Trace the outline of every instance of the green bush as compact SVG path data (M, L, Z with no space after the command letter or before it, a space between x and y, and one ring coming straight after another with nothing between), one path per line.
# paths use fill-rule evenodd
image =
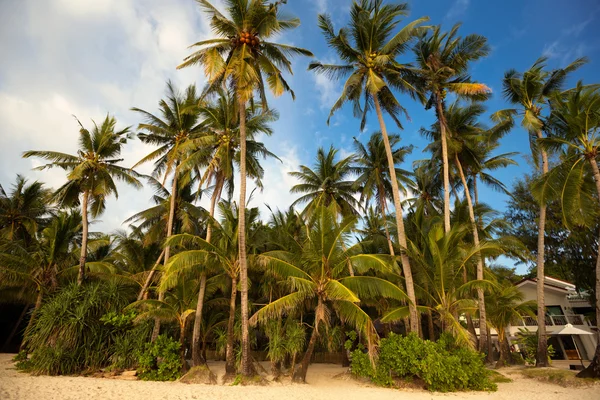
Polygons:
M399 335L391 334L388 338L382 339L380 343L379 354L375 368L371 366L369 358L360 348L352 353L351 371L356 375L371 379L374 383L385 386L393 386L396 379L412 379L417 378L423 380L428 390L445 392L463 390L496 390L496 385L489 379L489 371L485 368L482 355L468 348L457 346L453 338L448 335L443 335L438 342L424 341L414 334L410 334L404 337Z
M18 364L18 367L33 373L54 375L73 374L96 370L109 364L115 339L119 332L115 333L114 327L106 325L101 319L108 312L117 312L127 305L130 295L126 287L111 283L101 282L91 282L81 286L73 284L66 287L51 297L42 305L29 329L25 332L24 343L31 355L29 360Z
M165 335L161 335L152 343L146 343L144 351L138 356L138 377L143 380L164 381L171 381L180 377L181 373L182 365L179 354L180 343L172 339Z
M147 320L134 326L134 321L137 316L136 310L130 310L125 313L110 312L104 315L100 320L111 329L112 337L112 343L110 347L110 355L111 368L119 370L136 368L139 355L144 349L145 344L148 342L153 325L152 321Z

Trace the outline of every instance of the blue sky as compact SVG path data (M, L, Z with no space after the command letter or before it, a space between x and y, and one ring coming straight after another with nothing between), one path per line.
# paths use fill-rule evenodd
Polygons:
M0 62L0 184L9 186L17 173L58 186L65 180L63 171L31 171L40 162L20 159L21 152L31 149L49 149L70 152L76 151L78 130L72 114L76 115L86 124L92 118L98 120L108 112L115 115L122 125L135 125L140 121L129 109L133 105L153 112L164 91L166 79L171 79L182 88L191 83L202 85L205 81L200 69L174 70L188 52L187 45L211 36L208 23L193 0L22 0L0 2L0 48L4 49ZM487 105L490 112L507 107L500 95L502 74L511 67L523 71L542 55L548 55L550 67L563 66L582 54L590 57L590 63L579 70L572 81L598 82L600 57L600 4L594 0L540 1L410 0L411 13L407 20L429 15L431 22L449 28L456 22L462 22L461 34L478 33L487 37L492 50L490 56L472 65L472 78L493 88L494 95ZM297 94L295 103L287 96L271 100L271 105L281 113L273 137L264 140L270 149L281 157L283 163L265 161L265 191L255 194L253 204L265 211L265 203L278 207L287 207L295 197L287 192L295 182L287 173L301 164L312 164L317 147L333 145L346 154L351 151L353 136L364 140L378 128L375 117L371 117L365 132L359 132L359 121L353 118L351 108L344 108L326 125L329 109L339 94L341 83L330 82L305 70L310 59L295 59L294 64L295 75L288 80ZM330 13L337 29L346 23L350 0L288 0L285 10L301 19L302 25L279 40L310 49L320 61L336 61L316 26L317 13ZM120 187L120 198L109 203L108 211L96 225L96 229L109 230L120 228L123 220L149 204L151 191ZM401 134L403 145L414 145L415 149L404 167L425 156L422 152L427 143L418 133L419 127L432 124L435 115L407 97L400 95L400 100L410 113L411 121L404 121L404 131L397 131L388 120L388 130ZM529 152L527 136L519 127L503 140L501 151ZM134 140L124 151L125 165L132 165L152 149ZM520 167L507 168L496 175L509 186L531 167L519 156ZM481 199L501 211L505 208L506 196L483 189ZM410 53L401 61L412 62ZM147 165L140 172L150 172Z

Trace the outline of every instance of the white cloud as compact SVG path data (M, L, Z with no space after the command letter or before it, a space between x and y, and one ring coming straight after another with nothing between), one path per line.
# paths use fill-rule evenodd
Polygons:
M183 0L166 2L161 0L24 0L17 2L0 2L0 45L4 55L0 60L0 182L9 186L17 172L55 187L65 182L65 173L61 170L32 171L31 169L43 164L43 160L21 159L22 152L30 149L51 150L72 153L77 150L78 126L72 115L76 115L85 126L101 119L109 112L116 116L120 127L137 124L140 118L128 109L134 106L154 112L164 91L166 79L171 79L182 89L190 83L202 84L202 72L197 67L179 71L174 69L190 51L187 46L210 35L208 26L195 2ZM151 188L140 191L119 184L119 200L109 199L108 211L94 229L109 230L117 228L126 217L150 205ZM152 149L136 140L125 146L123 166L131 166ZM140 172L149 173L151 165L140 167Z
M322 74L314 74L313 77L317 90L318 89L320 101L320 108L325 110L329 110L333 105L337 99L339 95L339 84Z

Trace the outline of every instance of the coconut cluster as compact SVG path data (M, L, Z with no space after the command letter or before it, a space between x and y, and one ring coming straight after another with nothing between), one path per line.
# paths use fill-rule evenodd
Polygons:
M366 64L367 68L374 68L375 66L374 62L376 57L377 57L377 54L373 52L374 53L370 53L366 58Z
M260 42L258 37L249 32L245 32L245 31L240 33L239 37L236 37L232 39L232 44L235 46L242 44L246 44L252 47L256 47Z

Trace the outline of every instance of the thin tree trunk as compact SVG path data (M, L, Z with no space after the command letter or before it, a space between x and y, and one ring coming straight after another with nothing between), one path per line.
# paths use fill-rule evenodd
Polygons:
M450 230L450 193L449 170L449 165L447 143L447 125L440 94L436 92L435 96L436 100L436 111L440 127L442 151L443 171L444 201L444 227L447 234Z
M433 315L430 309L427 309L428 329L429 340L431 341L435 341L435 333L433 319Z
M384 189L379 186L380 195L379 193L380 207L383 218L383 224L385 233L389 248L390 254L391 256L395 256L393 245L387 224L387 211L386 202L384 196Z
M477 223L475 217L473 205L467 183L462 166L458 158L458 155L455 155L455 160L460 176L463 185L469 211L469 216L473 231L473 239L475 247L479 247L480 243ZM488 335L487 328L487 322L485 304L485 298L483 288L477 288L479 314L479 326L480 330L479 341L479 350L484 352L487 348ZM478 251L477 258L477 280L482 281L484 278L483 264L481 255Z
M395 214L398 233L398 239L401 249L400 253L409 304L410 326L410 332L419 333L419 318L417 310L417 303L414 288L413 278L409 259L404 249L408 248L406 238L398 184L393 157L390 144L379 101L377 95L373 96L376 111L384 141L393 193L393 197L395 209Z
M159 265L165 254L165 249L163 249L155 263L148 276L139 294L138 295L137 300L139 301L143 299L151 284L152 280Z
M180 359L182 363L182 369L184 373L187 372L188 368L187 367L187 363L185 357L185 329L186 325L184 321L182 325L180 327Z
M88 230L88 210L89 190L84 190L81 207L82 215L82 236L81 251L79 263L79 272L78 276L77 283L80 287L86 278L86 269L85 269L87 254Z
M594 356L589 366L577 375L579 377L587 377L600 378L600 300L600 240L596 262L596 266L595 273L596 271L595 284L595 297L596 302L595 306L596 318L596 327L597 331L596 334L597 344ZM591 165L599 197L600 197L600 172L595 158L588 158Z
M175 211L176 206L177 190L177 183L178 179L177 172L177 168L175 168L173 179L171 194L170 203L169 215L167 225L167 234L166 238L167 240L172 236L173 230ZM160 328L161 324L159 319L156 319L154 328L151 340L155 341L158 336L160 332ZM170 257L170 246L166 246L164 249L164 265L167 265ZM164 300L164 291L159 290L158 298L159 302Z
M7 351L10 344L23 320L30 306L30 304L26 304L23 309L15 325L11 331L9 335L5 341L2 347L2 351Z
M200 339L203 307L206 285L207 276L205 271L202 271L200 279L200 285L193 328L192 343L192 358L193 366L197 366L205 364L206 362L200 351ZM209 214L211 219L214 217L215 205L221 193L221 180L218 179L215 186L211 200ZM211 242L212 230L212 220L207 225L206 240L207 244Z
M248 270L247 266L245 217L246 205L246 117L245 113L246 109L246 102L243 97L239 94L239 117L240 139L240 196L238 230L241 295L241 313L242 335L241 341L242 351L241 373L245 376L249 376L253 374L253 367L250 356L249 322L248 283Z
M315 322L309 343L305 354L301 362L300 369L293 372L293 380L297 382L305 383L306 379L307 372L318 337L319 332L318 331L320 320L320 310L323 306L321 298L319 298L317 308L315 314Z
M237 289L237 278L231 278L232 280L231 285L232 283L230 302L229 318L228 322L227 333L226 358L226 375L235 375L236 373L235 361L234 346L234 336L235 314L236 305Z
M538 346L536 354L536 367L549 367L548 359L547 342L545 314L544 284L545 278L544 264L545 262L545 243L546 205L541 202L538 226L537 273L537 301L538 307L537 311L538 333ZM545 150L541 148L542 164L542 171L544 175L548 173L548 158ZM541 131L537 131L537 136L540 140L543 136Z
M498 343L500 351L499 352L499 358L496 364L495 368L500 368L506 366L510 359L510 351L508 346L508 342L506 339L504 330L499 330L498 335Z

